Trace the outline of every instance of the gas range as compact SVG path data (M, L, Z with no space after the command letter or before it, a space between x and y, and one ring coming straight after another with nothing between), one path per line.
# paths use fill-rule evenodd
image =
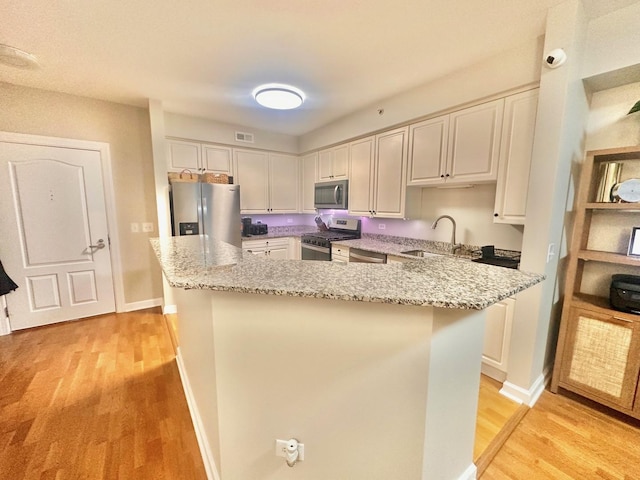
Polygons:
M331 260L331 242L346 240L357 239L361 237L361 224L359 219L339 218L335 218L332 226L328 229L306 234L301 237L302 257L303 260Z

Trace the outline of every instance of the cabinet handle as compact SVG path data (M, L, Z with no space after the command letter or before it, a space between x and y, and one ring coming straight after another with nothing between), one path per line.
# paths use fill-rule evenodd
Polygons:
M619 317L617 316L613 316L614 319L625 322L626 323L634 323L633 320L628 319Z
M451 175L447 173L445 176L448 177Z
M443 178L445 177L444 174L441 174L440 177Z
M499 217L499 214L498 213L494 213L494 217Z

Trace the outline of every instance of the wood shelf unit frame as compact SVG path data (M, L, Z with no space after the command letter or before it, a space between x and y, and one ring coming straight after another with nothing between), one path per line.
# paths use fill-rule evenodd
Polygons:
M594 203L598 186L600 164L607 162L640 162L640 146L591 151L586 153L576 200L574 229L569 251L564 294L563 307L551 387L551 391L555 393L562 387L640 420L640 315L617 311L610 307L608 298L588 294L581 291L583 277L586 263L594 262L630 268L640 276L640 257L626 256L626 252L593 250L588 248L593 215L617 215L640 211L640 203ZM637 221L640 227L640 214Z

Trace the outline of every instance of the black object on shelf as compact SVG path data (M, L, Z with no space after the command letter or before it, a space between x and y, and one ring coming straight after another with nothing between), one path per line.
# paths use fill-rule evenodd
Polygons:
M630 313L640 314L640 276L621 274L613 274L610 289L610 304L613 309Z

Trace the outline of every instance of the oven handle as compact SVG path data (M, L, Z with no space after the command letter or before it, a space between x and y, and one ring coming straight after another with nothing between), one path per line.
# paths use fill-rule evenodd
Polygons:
M326 254L330 253L330 249L328 248L320 247L312 245L306 244L302 244L301 247L304 248L316 251L322 253L326 253Z

